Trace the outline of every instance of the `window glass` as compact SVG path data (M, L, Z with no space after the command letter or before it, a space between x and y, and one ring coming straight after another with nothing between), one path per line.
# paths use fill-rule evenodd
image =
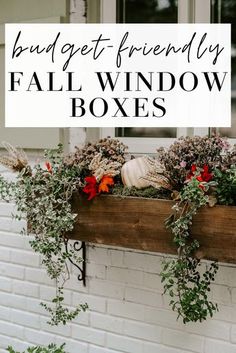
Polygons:
M133 23L177 23L177 0L120 0L118 3L118 22Z
M177 23L177 0L120 0L117 4L117 22L122 23ZM114 134L118 137L163 137L172 138L176 137L177 128L117 128Z
M141 128L133 127L131 128L117 128L116 130L117 136L128 137L141 137L147 137L151 138L158 137L176 137L176 129L174 128Z
M236 138L236 0L211 0L211 19L213 23L231 23L231 39L232 43L231 50L232 78L231 76L232 82L232 128L223 128L219 129L221 134L232 138Z

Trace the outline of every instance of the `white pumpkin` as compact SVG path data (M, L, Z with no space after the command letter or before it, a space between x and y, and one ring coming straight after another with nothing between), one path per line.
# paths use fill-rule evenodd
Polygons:
M143 156L144 157L139 157L131 160L127 162L122 166L121 173L122 181L125 186L130 187L134 186L135 187L141 189L150 186L150 184L148 180L143 179L151 169L151 167L147 160L147 157Z

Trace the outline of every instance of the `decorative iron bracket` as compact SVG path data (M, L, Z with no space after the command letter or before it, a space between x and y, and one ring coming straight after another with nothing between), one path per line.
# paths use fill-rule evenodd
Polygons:
M82 257L81 255L82 262L81 266L74 262L70 257L68 258L71 263L79 270L78 279L78 281L82 281L84 286L86 286L86 245L84 241L76 241L73 243L73 247L76 252L82 251L81 252ZM70 239L65 239L65 247L67 254L68 252L68 240Z

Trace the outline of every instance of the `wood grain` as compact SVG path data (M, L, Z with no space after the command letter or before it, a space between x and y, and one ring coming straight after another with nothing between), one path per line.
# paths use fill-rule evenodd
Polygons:
M76 223L73 232L69 235L73 239L77 239L92 243L110 245L168 254L176 254L176 249L172 242L172 235L165 228L164 221L170 214L173 201L129 197L123 198L115 196L101 196L89 201L79 195L75 195L73 201L73 209L78 215ZM194 219L191 233L193 237L199 239L201 246L196 256L212 260L216 259L221 262L236 263L236 207L226 206L218 206L211 208L207 207L200 210Z

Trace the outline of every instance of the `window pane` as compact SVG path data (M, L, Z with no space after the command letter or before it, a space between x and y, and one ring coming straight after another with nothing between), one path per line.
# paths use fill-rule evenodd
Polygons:
M118 15L117 22L122 23L177 23L177 0L119 0L118 3ZM176 128L117 128L114 134L118 137L165 137L172 138L176 137Z
M225 128L219 129L220 133L225 136L232 137L236 138L236 0L211 0L211 12L212 22L217 23L231 23L231 31L232 29L231 40L232 41L231 50L232 80L232 128Z
M160 137L165 138L163 137L170 138L175 138L176 136L176 129L174 128L138 128L134 127L132 128L116 128L116 136L123 137L147 137L151 138Z
M133 23L177 23L177 0L119 0L118 22Z

